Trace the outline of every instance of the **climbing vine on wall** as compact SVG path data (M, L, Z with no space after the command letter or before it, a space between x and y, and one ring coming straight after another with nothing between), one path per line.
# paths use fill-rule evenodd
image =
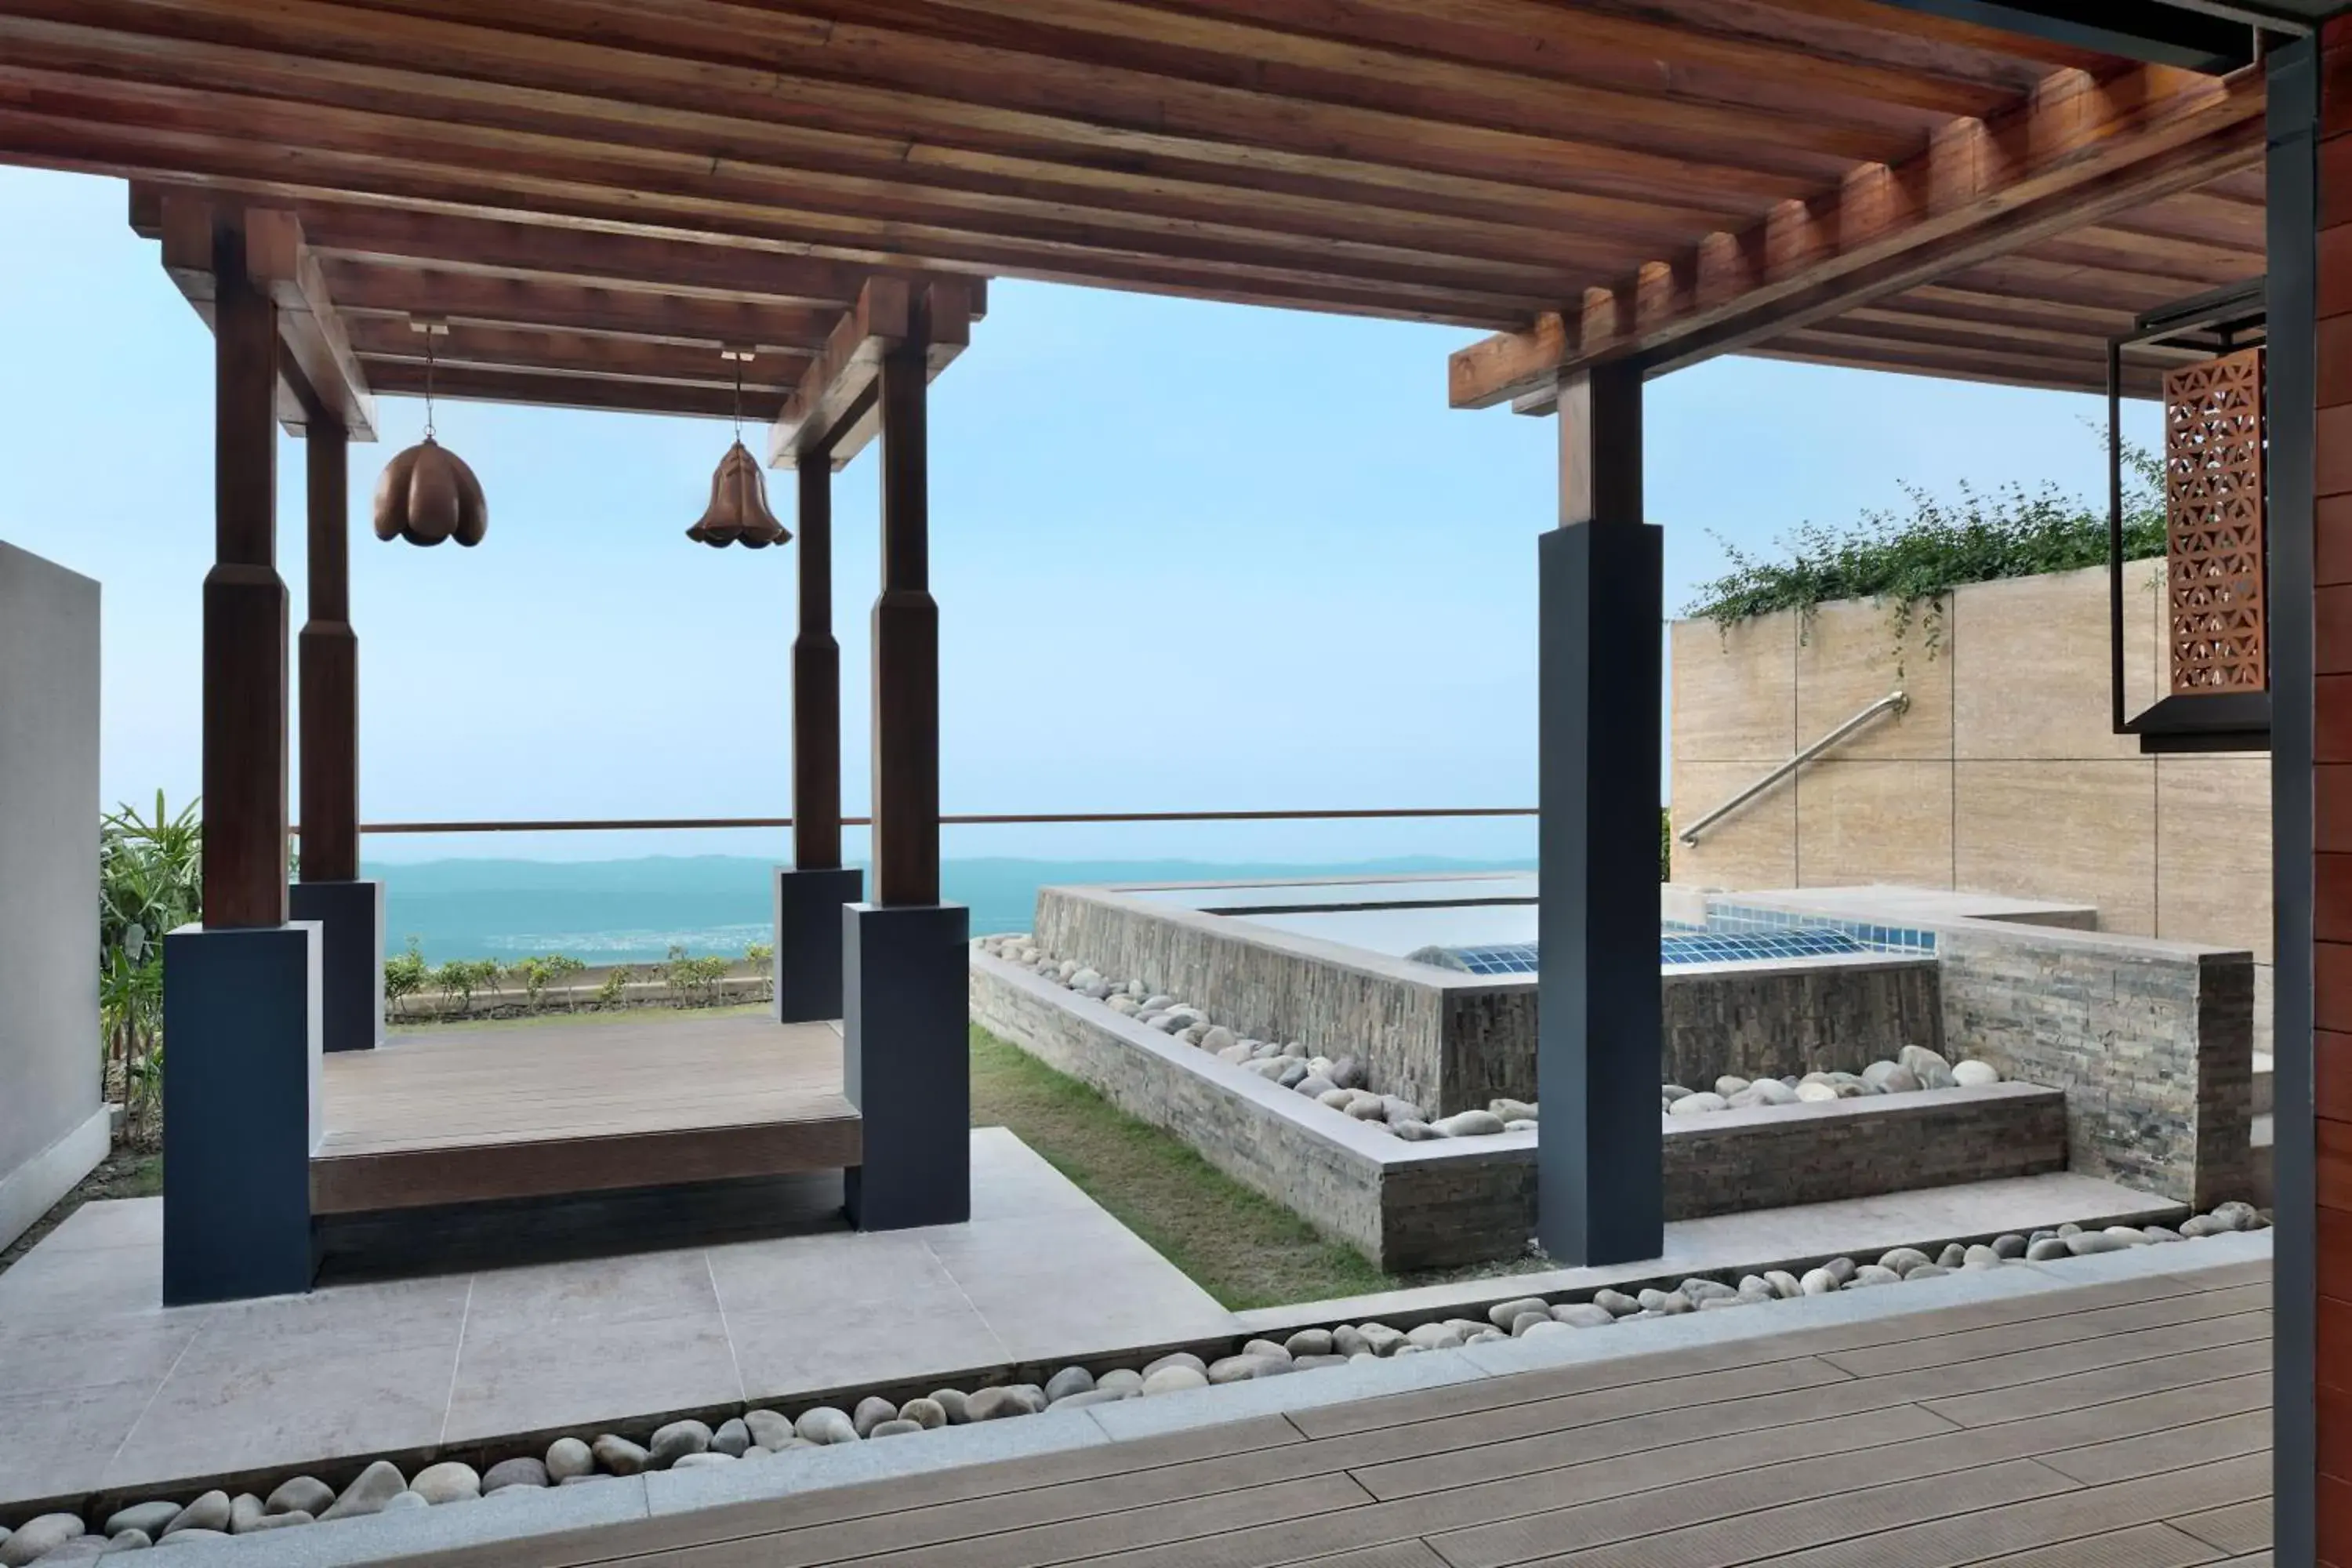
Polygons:
M1963 482L1950 500L1906 485L1909 510L1874 510L1844 527L1806 523L1780 541L1783 558L1764 559L1721 540L1731 569L1702 585L1684 614L1725 626L1785 609L1801 613L1801 637L1822 604L1841 599L1873 598L1886 605L1899 655L1916 625L1930 658L1940 647L1944 610L1949 591L1962 584L2104 565L2107 556L2107 521L2105 508L2046 484L2032 491L2015 484L1983 492ZM2126 560L2159 557L2166 544L2163 475L2158 457L2142 447L2125 447L2124 542Z

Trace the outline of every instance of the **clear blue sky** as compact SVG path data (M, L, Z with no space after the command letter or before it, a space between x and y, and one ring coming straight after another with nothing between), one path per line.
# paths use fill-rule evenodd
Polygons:
M1465 331L1001 281L968 354L933 387L932 585L942 608L943 799L948 811L1143 810L1531 802L1534 789L1535 535L1554 518L1555 423L1445 407L1444 360ZM383 398L382 443L353 448L353 616L362 644L362 812L371 818L776 815L788 811L788 662L796 552L712 551L684 540L730 436L723 423L444 403L438 432L479 474L490 503L489 538L476 551L377 543L365 524L377 468L421 431L421 404ZM110 798L193 794L199 778L199 589L210 555L210 337L127 223L119 182L0 168L0 536L104 583L104 787ZM1900 502L1899 484L2054 480L2087 495L2104 487L2093 398L1729 359L1651 384L1647 510L1665 529L1669 609L1723 564L1716 535L1759 548L1795 525ZM1522 825L950 830L948 854L1329 859L1409 853L1525 857L1533 837ZM847 801L866 798L866 612L876 589L875 463L870 453L835 481L837 618L844 644ZM754 835L373 840L371 858L774 851ZM281 443L281 566L302 619L301 449ZM790 523L791 478L773 474L771 501Z

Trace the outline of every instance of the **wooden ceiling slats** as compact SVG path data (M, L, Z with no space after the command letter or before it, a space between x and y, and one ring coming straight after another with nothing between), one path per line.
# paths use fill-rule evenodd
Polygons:
M876 183L912 194L937 185L973 202L995 200L1047 211L1075 212L1106 204L1141 221L1191 221L1284 234L1319 244L1341 240L1506 263L1575 262L1600 268L1626 266L1646 240L1686 231L1697 214L1605 199L1580 199L1556 212L1494 212L1431 214L1377 202L1360 190L1344 197L1226 189L1207 182L1076 171L990 154L909 162L906 146L873 138L817 135L701 110L647 108L576 93L515 89L333 60L289 62L260 51L227 46L187 45L162 70L137 66L142 80L196 92L257 94L283 103L350 104L373 113L520 131L557 127L581 138L794 169L812 185L835 174L864 182L843 190L871 190ZM70 25L0 21L0 37L13 45L9 68L26 85L69 82L88 93L134 66L105 48L101 33Z
M826 45L857 56L946 43L977 47L995 56L1082 55L1096 69L1329 106L1363 107L1419 120L1614 146L1690 152L1730 142L1828 154L1844 163L1903 156L1917 139L1906 131L1849 118L1837 96L1822 93L1805 114L1753 102L1721 102L1653 80L1632 91L1589 72L1567 93L1559 78L1456 60L1425 46L1452 25L1423 22L1418 45L1400 47L1266 26L1235 10L1218 16L1117 0L810 0L797 8L824 15L835 24ZM923 74L910 64L909 84Z
M291 213L372 382L396 392L418 368L404 316L441 313L456 323L451 394L708 413L733 386L716 343L759 342L767 360L746 383L770 413L877 274L929 290L949 275L1009 275L1498 330L1475 401L1528 396L1566 366L1625 353L1658 368L1739 349L2072 385L2132 311L2261 269L2260 91L1857 0L10 0L0 18L0 157L200 185Z
M1281 161L1300 171L1340 172L1351 164L1629 196L1669 189L1743 208L1811 190L1837 159L1786 154L1787 171L1753 170L1720 163L1341 107L1297 105L1274 97L1121 74L1112 80L1081 63L936 46L922 52L926 68L908 68L897 49L852 56L840 30L815 35L807 17L678 1L605 5L583 0L411 0L396 12L305 0L140 0L142 26L163 28L174 40L212 41L360 63L397 58L422 70L519 87L551 87L634 102L709 109L816 131L959 144L974 136L1055 156L1073 147L1156 152L1217 166ZM57 22L87 21L135 0L21 0L25 7ZM830 70L857 69L855 80L790 68L796 58ZM1022 83L1033 67L1043 80Z
M1434 25L1427 0L1192 0L1183 8L1319 38L1343 23L1351 40L1503 68L1571 83L1598 80L1626 87L1692 84L1713 102L1739 103L1796 78L1815 99L1894 109L1937 117L1981 115L2000 109L2024 83L1901 68L1872 52L1842 49L1821 37L1801 40L1717 29L1707 16L1689 16L1672 25L1650 18L1646 7L1613 11L1604 5L1542 0L1447 0L1443 26ZM1024 0L944 0L1018 10Z

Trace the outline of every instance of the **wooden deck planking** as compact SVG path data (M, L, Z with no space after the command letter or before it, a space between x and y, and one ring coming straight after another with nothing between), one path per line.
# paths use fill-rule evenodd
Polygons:
M2269 1545L2267 1322L2259 1283L2241 1269L2228 1278L2140 1281L1520 1375L1065 1454L752 1503L500 1547L497 1561L512 1568L580 1568L627 1560L635 1568L1047 1568L1098 1561L1122 1568L1275 1568L1295 1563L1379 1568L1734 1568L1768 1560L1813 1568L2120 1568L2260 1560ZM444 1568L486 1568L488 1556L457 1552L435 1559Z
M640 1022L556 1021L505 1028L454 1028L399 1038L373 1051L333 1054L321 1062L325 1132L311 1163L313 1212L337 1214L826 1170L856 1164L861 1148L859 1116L842 1094L841 1036L830 1024L780 1026L761 1016L733 1015Z

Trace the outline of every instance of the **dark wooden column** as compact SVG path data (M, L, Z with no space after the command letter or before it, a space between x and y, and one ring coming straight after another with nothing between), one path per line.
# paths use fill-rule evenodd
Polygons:
M204 584L203 680L204 923L210 928L275 926L287 918L289 637L289 595L274 565L278 330L275 304L249 280L241 213L219 216L215 231L215 562Z
M882 455L881 589L872 615L873 668L872 830L875 903L884 906L936 904L940 901L938 612L928 587L927 357L929 300L918 298L905 341L885 353L879 392Z
M308 494L308 618L299 636L300 742L299 818L302 827L299 874L303 881L350 881L359 877L358 808L358 653L355 635L349 622L348 436L338 423L315 419L306 429Z
M798 462L798 630L793 647L793 807L794 865L797 869L830 869L841 867L840 696L839 648L832 628L831 460L828 452L803 454Z
M1662 1137L1658 1106L1661 1014L1657 816L1660 803L1662 531L1643 521L1642 374L1629 363L1605 366L1562 382L1559 399L1559 525L1539 540L1539 963L1538 1076L1546 1134L1538 1149L1538 1238L1561 1265L1599 1265L1654 1258L1663 1249Z

